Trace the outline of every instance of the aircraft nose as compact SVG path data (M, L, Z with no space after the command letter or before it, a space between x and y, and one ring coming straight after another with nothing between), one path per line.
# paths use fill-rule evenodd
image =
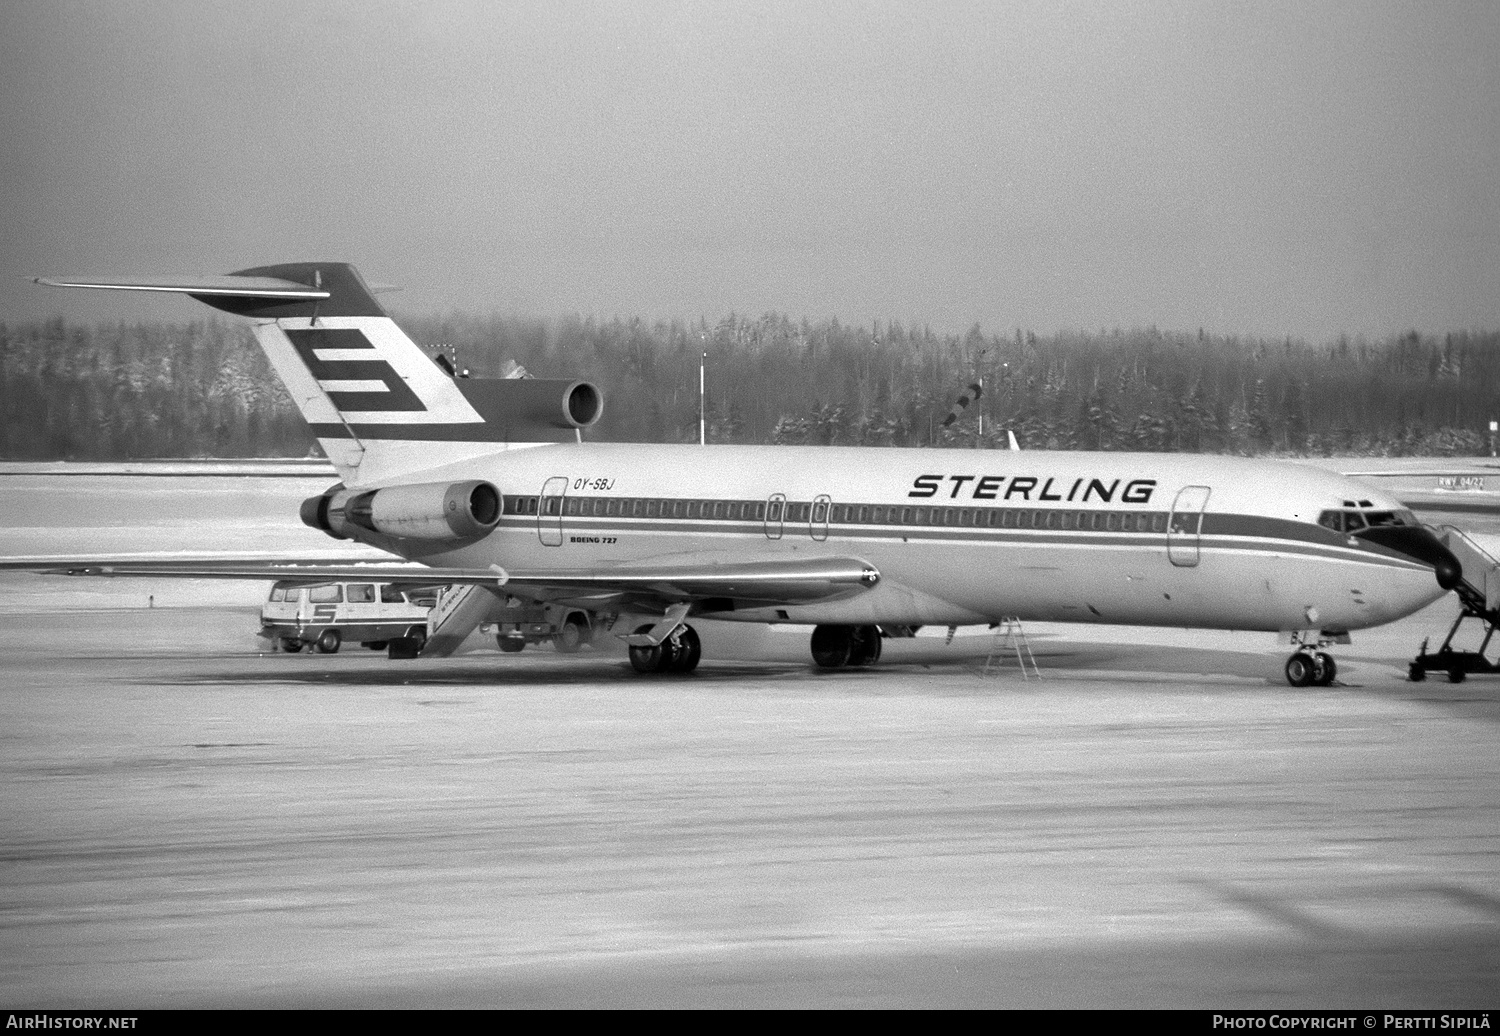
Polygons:
M1453 554L1439 543L1443 556L1433 563L1438 585L1445 590L1452 590L1459 584L1462 578L1462 565Z
M1445 591L1451 590L1461 582L1463 573L1462 565L1455 555L1428 529L1415 526L1384 526L1365 529L1356 534L1361 538L1387 547L1432 567L1439 586Z

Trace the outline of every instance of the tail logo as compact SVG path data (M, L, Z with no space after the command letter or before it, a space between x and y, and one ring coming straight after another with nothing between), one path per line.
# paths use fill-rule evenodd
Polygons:
M467 425L466 434L486 421L467 400L459 386L421 351L389 318L332 316L294 323L289 319L257 324L256 336L316 435L322 436L325 425L339 435L374 426L388 432L400 428Z
M310 328L306 329L287 329L285 333L309 372L339 411L369 413L425 413L428 409L393 367L377 355L373 345L358 328Z

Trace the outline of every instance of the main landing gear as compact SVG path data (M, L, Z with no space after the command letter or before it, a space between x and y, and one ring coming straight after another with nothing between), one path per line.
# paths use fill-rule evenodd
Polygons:
M698 636L691 626L682 623L657 646L629 646L629 656L632 667L639 673L691 673L697 666L701 657L701 644ZM650 623L635 629L635 635L649 634L653 627Z
M880 631L877 626L820 625L815 627L811 639L811 651L814 662L819 668L832 669L849 666L866 666L875 664L880 658L882 649Z

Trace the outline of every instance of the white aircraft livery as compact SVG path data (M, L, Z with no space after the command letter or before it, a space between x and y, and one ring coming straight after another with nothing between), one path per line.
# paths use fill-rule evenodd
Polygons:
M822 667L874 664L884 637L909 635L919 625L995 624L1011 619L1278 632L1297 648L1285 665L1290 684L1331 683L1337 669L1325 648L1353 630L1391 622L1430 604L1461 581L1460 562L1397 499L1344 476L1295 463L1204 455L812 447L585 444L580 432L600 419L604 397L587 381L462 378L430 359L389 319L356 269L344 263L296 263L209 277L41 279L54 286L176 292L253 321L256 336L343 481L303 503L301 520L335 537L356 540L404 559L404 565L269 564L263 560L153 563L79 559L44 569L85 574L273 579L311 584L346 578L474 588L453 612L461 634L517 603L563 605L585 615L591 630L609 630L623 613L652 620L619 632L638 672L691 672L702 653L693 618L811 626L811 658Z

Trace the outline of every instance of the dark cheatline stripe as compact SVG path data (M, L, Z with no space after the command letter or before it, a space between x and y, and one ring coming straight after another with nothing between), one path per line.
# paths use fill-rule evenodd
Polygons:
M829 540L906 540L934 544L983 543L996 546L1031 547L1094 547L1166 551L1166 533L1109 533L922 526L833 526L829 529ZM1367 543L1356 549L1343 544L1341 536L1331 543L1317 536L1297 537L1249 536L1242 530L1232 536L1203 536L1199 543L1200 550L1298 555L1307 557L1402 568L1427 567L1400 552ZM636 533L676 535L740 535L764 538L764 522L739 520L615 519L592 516L564 516L563 536L602 536ZM536 534L536 515L508 515L502 521L502 526L518 532ZM807 522L783 524L783 538L809 537ZM557 516L542 516L548 528L555 528ZM1260 516L1241 516L1258 520Z
M1210 514L1204 515L1201 531L1203 535L1237 536L1261 539L1278 539L1330 545L1343 544L1343 535L1315 524L1265 516L1233 514Z

